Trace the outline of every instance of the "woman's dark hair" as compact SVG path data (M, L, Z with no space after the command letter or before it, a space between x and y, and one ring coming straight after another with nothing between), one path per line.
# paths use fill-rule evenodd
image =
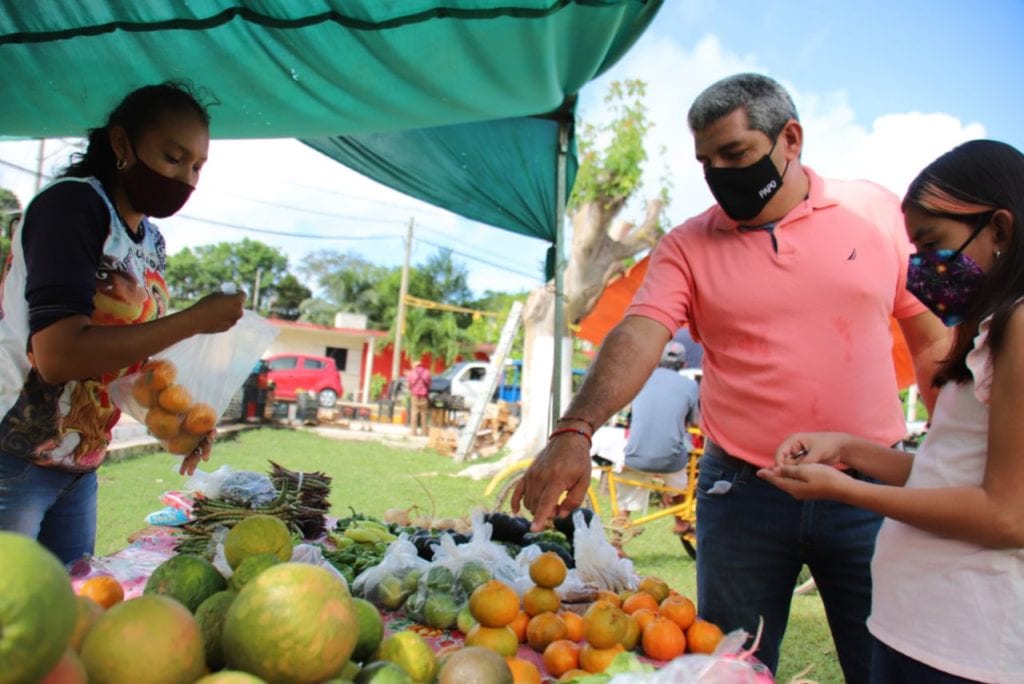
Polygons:
M913 206L928 214L976 225L979 220L999 209L1006 209L1013 214L1013 230L1009 244L988 274L972 301L964 321L957 328L953 347L935 377L935 385L940 386L950 381L961 383L972 379L965 360L979 331L979 323L991 314L993 318L987 340L994 358L1001 350L1005 337L1006 326L1015 304L1024 294L1024 154L1008 144L989 140L975 140L963 144L944 154L925 168L911 184L903 201L903 210Z
M117 160L110 143L109 132L112 127L121 126L126 130L130 140L137 141L142 132L156 125L161 116L167 113L194 113L208 128L210 119L206 107L199 102L192 87L184 82L170 81L155 85L144 86L128 94L110 114L105 125L89 130L87 150L73 155L70 164L59 175L63 177L85 177L94 176L109 187L115 176Z

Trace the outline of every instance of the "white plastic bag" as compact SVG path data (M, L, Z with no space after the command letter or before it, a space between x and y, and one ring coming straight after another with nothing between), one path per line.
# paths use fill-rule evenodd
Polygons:
M147 426L150 433L171 453L186 455L192 452L215 425L257 361L279 332L274 326L253 311L244 311L241 319L230 329L222 333L192 336L155 355L137 370L110 384L110 396L119 408Z
M200 493L208 499L215 499L219 497L222 484L234 471L230 466L225 464L221 466L210 474L199 468L196 469L195 473L186 480L183 486L185 490Z
M589 524L585 524L583 513L578 510L572 513L574 526L573 546L577 572L582 582L594 584L603 589L617 592L636 589L639 579L630 560L625 558L620 558L617 551L609 542L598 515L594 515Z

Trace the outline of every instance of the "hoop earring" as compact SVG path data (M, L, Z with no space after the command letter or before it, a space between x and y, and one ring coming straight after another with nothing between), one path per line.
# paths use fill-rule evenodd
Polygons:
M118 159L116 163L116 169L120 171L125 169L124 168L128 165L127 164L126 160L122 158L123 159Z

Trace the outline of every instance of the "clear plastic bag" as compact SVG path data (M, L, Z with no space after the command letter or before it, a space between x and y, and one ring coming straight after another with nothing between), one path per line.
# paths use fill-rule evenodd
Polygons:
M772 684L776 681L768 668L752 658L753 649L743 648L750 635L745 630L737 630L726 635L712 655L688 654L675 658L653 673L627 672L616 674L610 679L609 684Z
M219 498L222 484L235 471L227 464L221 466L211 474L199 468L186 480L183 486L185 490L201 494L207 498L212 499ZM178 472L176 467L173 472Z
M276 499L279 493L268 476L262 473L251 471L234 471L227 476L221 485L218 498L233 503L255 509L267 506Z
M249 374L253 366L279 332L274 326L254 312L244 311L241 319L230 329L222 333L192 336L153 356L138 370L110 384L110 395L119 408L147 426L148 431L171 453L185 455L191 453L214 428L235 393Z
M617 551L610 543L598 516L594 515L589 524L585 523L583 513L578 510L572 513L574 526L573 546L577 572L582 583L594 584L603 589L617 592L636 589L639 580L631 560L624 558L620 558Z
M419 556L415 545L408 540L407 535L403 533L398 539L389 545L380 563L365 570L356 577L352 585L352 594L366 599L379 608L387 610L398 610L403 606L406 600L419 587L419 580L430 564Z

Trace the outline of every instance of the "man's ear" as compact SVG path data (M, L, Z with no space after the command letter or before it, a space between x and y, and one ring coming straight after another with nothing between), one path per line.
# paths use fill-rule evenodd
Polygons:
M794 160L799 158L802 152L803 138L803 131L801 123L795 119L790 119L784 126L779 138L779 143L783 145L787 160Z

